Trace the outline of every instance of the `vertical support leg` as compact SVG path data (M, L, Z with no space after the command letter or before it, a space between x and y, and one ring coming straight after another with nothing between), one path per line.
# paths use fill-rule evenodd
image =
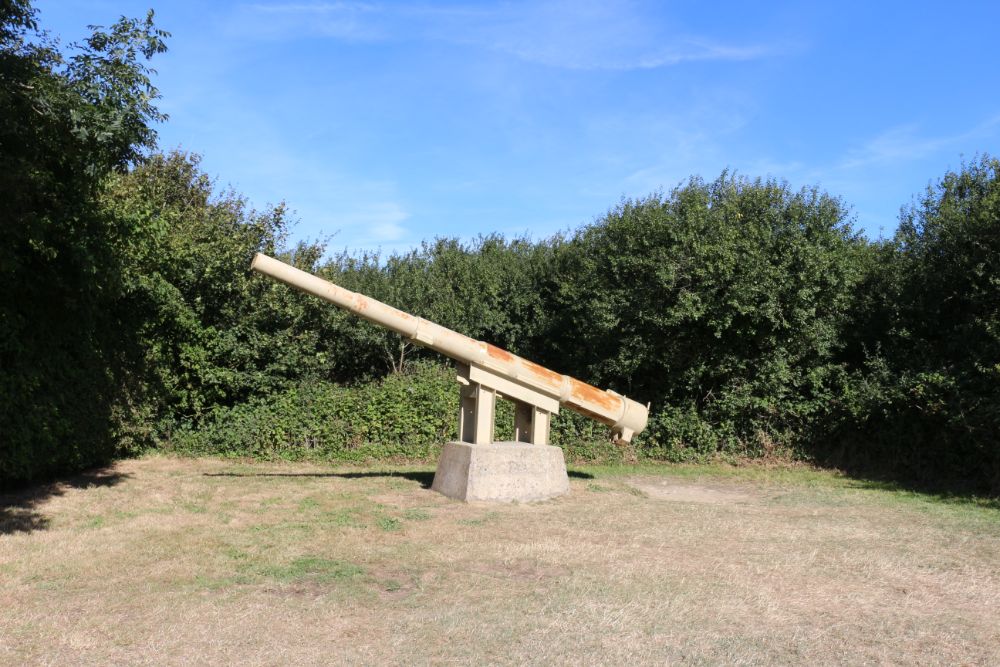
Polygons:
M520 401L514 401L515 408L514 421L514 440L517 442L525 442L529 443L533 442L532 433L533 406Z
M515 401L515 426L514 437L515 441L544 445L549 445L550 413L538 407L519 401Z
M461 384L460 390L459 431L459 437L462 442L472 443L476 442L476 408L478 385L474 384Z
M472 442L476 444L492 444L494 431L495 407L496 395L495 391L482 385L476 385L474 438Z
M530 442L539 445L549 445L550 417L550 413L535 406L530 406L532 412L531 427L531 437Z

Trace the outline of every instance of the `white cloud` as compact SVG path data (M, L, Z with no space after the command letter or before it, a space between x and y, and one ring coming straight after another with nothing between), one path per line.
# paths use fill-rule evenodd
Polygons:
M375 241L399 241L409 236L409 230L395 223L381 223L372 227L372 236Z
M727 167L740 167L732 162L736 158L726 144L747 126L750 102L728 91L703 92L703 98L683 110L668 114L659 113L652 117L638 117L630 119L644 129L642 136L648 147L632 146L623 162L628 168L617 185L625 196L644 196L658 190L668 191L695 174L710 181L715 178ZM635 156L643 156L645 160L636 160Z
M241 7L229 27L231 32L257 38L281 39L308 34L320 35L345 41L364 42L384 39L386 34L379 21L380 8L376 5L354 2L337 2L333 3L283 4L255 4Z
M409 215L398 203L392 202L374 202L366 205L356 218L357 222L374 226L389 225L394 225L407 219Z
M957 148L970 140L992 135L1000 125L1000 115L990 118L961 134L934 137L920 136L918 124L909 124L893 127L879 134L861 146L850 150L837 166L842 169L852 169L867 165L888 164L922 158L940 151Z
M571 2L555 1L509 5L478 21L468 21L451 32L455 41L476 44L513 55L523 60L553 67L587 70L615 70L652 69L701 60L745 60L766 55L770 49L755 45L727 45L703 36L691 36L680 30L670 29L648 13L629 3L584 2L578 0Z
M922 133L918 123L901 124L884 130L823 163L808 165L801 160L770 161L765 156L742 165L750 176L767 174L789 179L793 186L817 185L829 192L843 197L850 206L857 223L872 238L888 236L897 227L899 206L922 187L937 172L964 151L973 152L983 145L984 140L997 136L1000 129L1000 115L993 115L963 132L933 136Z
M346 213L342 222L350 226L354 232L360 236L359 240L366 244L379 244L387 242L398 242L410 237L412 232L400 224L411 216L397 202L374 202L361 204L356 211Z
M523 61L557 68L591 70L621 70L662 68L695 61L738 61L760 58L783 50L773 45L723 43L702 35L693 35L666 25L650 12L630 2L617 3L553 0L545 2L524 2L459 6L341 2L253 4L240 7L230 29L251 37L293 39L308 33L347 41L420 40L457 44L507 54Z

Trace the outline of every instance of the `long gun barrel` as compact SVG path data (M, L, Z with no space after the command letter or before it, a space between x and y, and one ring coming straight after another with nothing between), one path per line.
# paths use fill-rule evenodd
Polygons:
M648 418L648 407L609 390L605 391L566 375L559 374L488 343L476 340L434 323L399 310L379 301L341 287L258 252L251 264L252 270L328 301L361 317L398 333L418 344L435 350L463 364L484 369L555 399L567 408L610 426L614 436L626 442L646 427Z

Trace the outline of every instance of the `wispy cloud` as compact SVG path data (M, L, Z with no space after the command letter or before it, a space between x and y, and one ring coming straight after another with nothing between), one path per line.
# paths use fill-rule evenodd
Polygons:
M382 40L388 37L387 27L383 22L384 12L380 6L368 3L350 2L329 3L255 4L245 6L239 9L229 27L232 32L256 38L273 39L283 39L297 35L317 35L352 42L365 42Z
M349 41L420 40L455 44L506 54L522 61L557 68L584 70L622 70L662 68L697 61L739 61L755 59L781 52L782 46L747 43L729 44L705 35L693 35L679 28L663 25L638 4L551 0L544 2L527 2L457 6L340 2L254 4L242 6L232 24L233 31L257 38L291 38L311 34Z
M653 117L638 117L632 120L644 128L643 137L653 150L643 150L641 146L632 146L628 153L633 156L645 156L645 160L634 164L624 163L628 168L618 185L626 196L644 195L654 191L672 188L694 174L711 179L728 166L733 166L734 155L726 149L726 142L741 132L748 125L749 102L729 91L724 94L718 91L704 93L702 98L685 109L668 114L658 113Z
M411 231L400 224L410 217L400 204L394 201L365 203L356 210L348 214L342 222L350 224L362 245L379 244L390 242L399 242L412 236Z
M741 166L748 175L772 175L787 178L797 185L818 185L828 191L843 197L853 207L858 225L874 237L881 237L896 228L898 207L932 177L961 154L979 150L983 143L1000 135L1000 114L995 114L974 125L965 131L951 134L927 134L920 124L911 122L888 128L845 150L824 163L809 163L800 159L770 161L764 157Z
M922 158L938 152L958 148L970 141L993 135L1000 126L1000 114L990 118L963 133L943 136L931 136L921 135L919 125L914 123L897 126L884 131L859 147L849 150L836 167L843 169L854 169L862 166L891 164L902 161L909 161Z
M406 245L415 243L419 239L412 229L403 224L411 217L400 202L393 200L379 200L379 194L386 195L391 193L378 191L386 188L370 187L367 193L358 192L353 195L349 193L351 186L365 185L365 183L339 183L319 200L321 206L316 206L316 201L311 201L309 207L296 209L296 213L311 228L324 230L325 234L335 234L335 245L343 245L349 248L369 248ZM307 194L299 192L296 198L289 201L294 206L298 198L307 199Z
M688 35L682 30L672 30L652 18L641 7L628 3L587 2L579 0L572 2L556 1L505 5L477 17L465 16L442 37L510 54L522 60L558 68L597 70L651 69L700 60L745 60L765 55L770 50L760 45L733 45L720 43L709 37Z
M242 132L216 144L204 161L206 168L224 174L240 174L232 185L238 191L250 191L256 194L255 206L285 200L289 206L292 219L301 221L301 229L296 230L296 237L309 236L320 240L332 239L334 245L353 249L412 244L419 238L404 224L411 216L395 182L357 174L342 166L305 154L290 143L285 135L268 124L260 114L250 109L231 106L225 117L230 124L241 128ZM221 126L215 135L226 136ZM245 141L245 136L254 136L253 142ZM305 228L312 233L303 235Z

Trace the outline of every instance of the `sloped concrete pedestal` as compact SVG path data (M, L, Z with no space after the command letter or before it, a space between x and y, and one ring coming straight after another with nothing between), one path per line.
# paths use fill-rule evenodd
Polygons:
M568 493L569 483L563 452L559 447L518 442L499 442L488 445L462 442L448 442L444 446L431 489L449 497L465 501L527 502L545 500Z

